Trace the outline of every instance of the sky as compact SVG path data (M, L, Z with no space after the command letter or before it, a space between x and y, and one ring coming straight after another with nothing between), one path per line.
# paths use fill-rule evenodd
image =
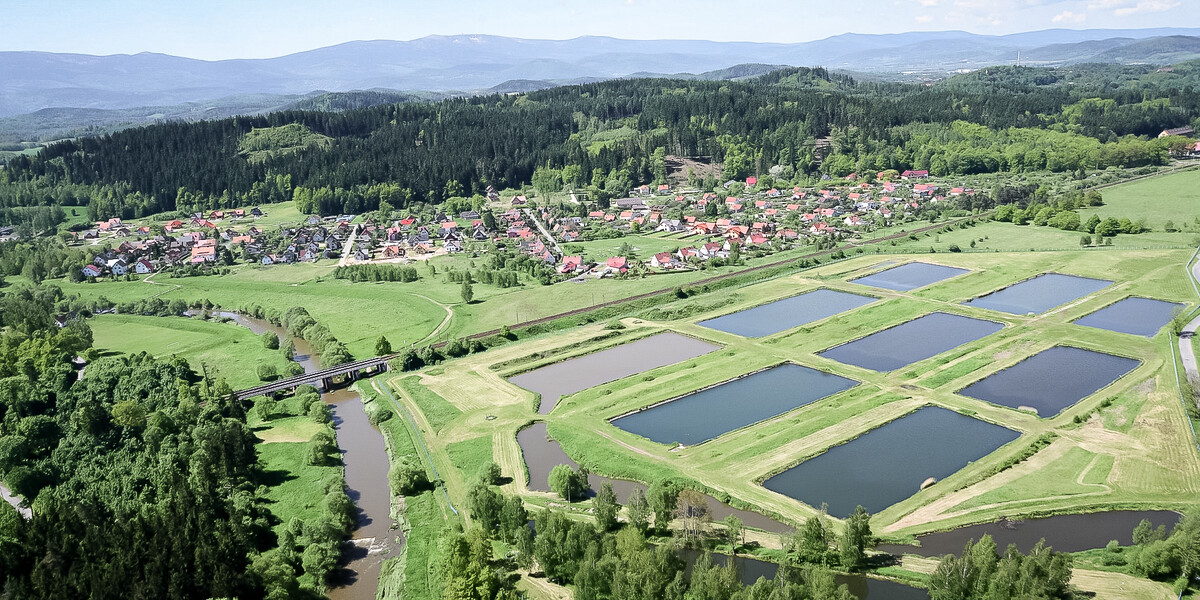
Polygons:
M0 50L33 50L95 54L157 52L208 60L273 57L350 41L378 39L408 40L435 34L489 34L528 38L567 39L584 35L602 35L634 39L706 39L718 41L803 42L845 33L897 33L909 31L961 30L994 35L1053 28L1087 29L1104 28L1200 27L1200 0L843 0L831 11L829 0L4 0L0 10Z

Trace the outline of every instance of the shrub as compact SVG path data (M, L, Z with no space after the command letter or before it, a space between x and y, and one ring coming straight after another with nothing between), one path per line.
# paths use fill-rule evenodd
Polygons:
M388 477L394 493L398 495L410 495L428 486L429 482L424 468L406 457L393 464L388 473Z
M274 365L266 364L262 364L257 366L257 376L262 381L267 381L273 379L277 376L277 370Z
M324 424L328 424L332 422L332 415L329 406L321 402L315 402L310 405L307 412L309 418L318 423Z

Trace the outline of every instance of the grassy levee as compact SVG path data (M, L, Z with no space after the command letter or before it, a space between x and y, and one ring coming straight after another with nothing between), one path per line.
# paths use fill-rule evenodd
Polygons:
M266 349L260 337L237 325L180 317L163 317L107 314L98 316L88 321L94 336L94 347L104 352L130 354L144 351L158 358L168 358L173 355L186 359L194 372L202 373L205 366L227 381L232 388L241 389L261 384L255 371L259 364L271 365L282 374L288 362L281 352Z

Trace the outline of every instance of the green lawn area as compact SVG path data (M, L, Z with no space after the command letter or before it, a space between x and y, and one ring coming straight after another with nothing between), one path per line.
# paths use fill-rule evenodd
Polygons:
M420 385L418 377L413 376L397 380L399 387L412 397L435 430L439 431L444 428L447 423L462 415L462 411L448 402L439 395Z
M493 460L492 440L490 436L484 436L451 443L446 446L446 451L452 463L464 473L468 478L472 478L480 472L482 468Z
M570 253L570 248L581 246L586 259L598 262L603 262L609 258L618 255L620 248L627 243L632 246L637 257L641 259L648 259L658 252L673 251L681 247L694 246L700 239L680 239L663 237L659 235L632 235L621 238L572 243L563 245L564 250Z
M206 365L210 372L216 370L235 390L259 385L256 369L259 364L274 365L281 374L288 364L281 352L265 349L260 338L245 328L234 324L206 321L192 318L107 314L88 320L94 335L94 346L101 351L131 354L143 351L160 358L177 355L186 359L193 370L200 374Z
M294 516L303 519L320 514L320 505L326 494L327 485L342 478L342 468L340 464L335 466L314 466L307 463L308 446L306 442L284 442L262 443L257 445L260 462L264 470L265 478L269 484L266 495L268 502L267 507L279 521L274 528L278 534ZM258 435L270 434L268 429Z
M1093 211L1101 217L1128 217L1134 220L1144 217L1154 231L1161 232L1167 220L1173 221L1177 227L1186 227L1193 232L1200 231L1200 169L1193 169L1183 172L1131 182L1102 190L1105 206L1080 212L1085 218Z

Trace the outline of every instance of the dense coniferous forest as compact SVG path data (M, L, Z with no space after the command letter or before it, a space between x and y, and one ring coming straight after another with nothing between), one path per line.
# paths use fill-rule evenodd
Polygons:
M86 352L92 343L91 329L81 320L57 328L51 315L74 302L55 287L25 287L3 295L0 343L0 477L32 506L32 518L24 521L10 505L0 502L0 596L7 598L218 598L297 597L299 568L323 575L336 564L338 544L350 519L350 500L340 492L340 516L331 519L329 544L310 543L322 556L291 557L285 552L263 553L276 546L269 515L259 496L264 479L242 405L232 399L224 382L198 379L183 360L161 361L144 354L95 360L87 365L87 377L79 380L71 359Z
M205 122L164 124L53 144L34 157L19 156L0 172L0 208L48 205L87 205L91 217L134 217L166 211L214 208L297 198L305 211L324 213L372 211L382 199L397 208L415 200L430 202L531 183L537 168L566 169L563 184L593 192L600 201L626 193L630 185L662 179L662 154L707 157L724 164L725 178L762 174L777 164L796 173L840 175L889 169L928 169L936 175L1000 172L1063 171L1162 164L1182 148L1180 139L1155 139L1161 130L1194 123L1200 114L1200 63L1183 63L1167 74L1144 67L1094 65L1063 69L1004 67L982 70L930 86L860 82L819 69L785 69L743 82L634 79L556 88L523 95L497 95L382 106L344 112L293 111ZM246 135L267 128L286 128L290 140L306 140L247 158ZM272 135L254 135L256 151Z

